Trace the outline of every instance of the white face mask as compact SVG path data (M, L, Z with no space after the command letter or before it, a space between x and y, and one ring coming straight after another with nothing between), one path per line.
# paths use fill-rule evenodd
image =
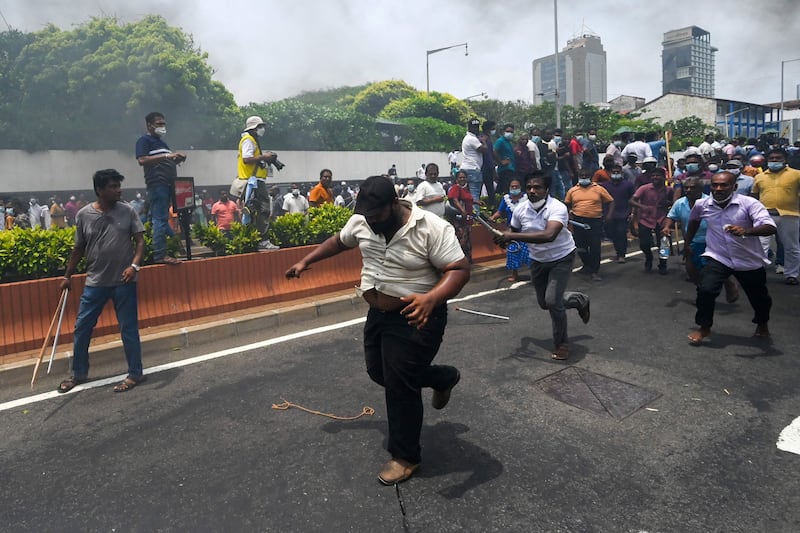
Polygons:
M256 133L258 137L263 137L263 136L265 133L265 127L261 126L256 129Z
M504 136L507 140L511 140L513 137L513 132L506 132L505 131Z
M165 126L160 126L162 127L157 127L154 129L154 133L159 136L165 136L167 132L167 130Z
M728 172L736 176L739 176L740 175L741 169L737 168L729 168L727 169L724 170Z
M719 201L715 199L713 200L716 205L721 206L729 201L732 197L734 193L733 194L733 190L730 195Z
M546 202L546 197L542 199L531 203L531 206L536 210L541 209L539 208L543 207Z
M591 140L596 140L596 135L590 135L587 137Z
M300 190L298 189L294 189L291 191L294 197L298 197L300 193Z

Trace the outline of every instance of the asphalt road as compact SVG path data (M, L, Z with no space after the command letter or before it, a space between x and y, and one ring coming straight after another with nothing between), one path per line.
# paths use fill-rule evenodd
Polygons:
M451 306L446 339L436 361L458 366L463 377L444 411L427 408L423 433L423 464L412 479L396 487L382 487L375 477L387 457L384 394L364 373L360 323L309 334L308 329L360 317L356 311L234 340L240 345L295 333L280 342L189 365L153 372L157 357L146 357L149 381L127 394L114 394L107 385L0 411L0 531L327 531L670 532L675 531L800 532L800 456L776 449L777 436L800 412L797 359L800 348L795 319L800 292L770 273L769 286L774 299L771 344L750 339L752 313L745 299L732 305L719 302L712 341L699 349L687 346L686 335L694 325L693 288L673 265L669 275L643 274L641 260L603 266L599 284L573 274L570 286L592 296L592 321L585 326L574 313L569 317L573 357L566 364L550 360L550 317L535 306L530 285L494 292L510 284L498 279L471 284L463 295L487 293ZM353 421L337 421L296 410L272 410L282 399L335 415L354 416L368 405L376 414ZM170 357L176 360L232 348L231 340L223 340ZM511 317L506 321L454 311L455 306ZM23 386L3 391L3 400L31 395ZM580 409L546 393L554 388L572 402L590 402ZM125 369L121 360L117 368L92 375L109 377Z

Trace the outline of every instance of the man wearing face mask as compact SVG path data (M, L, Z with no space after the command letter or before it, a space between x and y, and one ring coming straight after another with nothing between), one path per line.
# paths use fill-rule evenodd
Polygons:
M596 143L597 137L595 128L592 128L587 131L587 136L580 142L583 148L582 157L582 168L588 169L593 173L599 169L599 156L597 150Z
M697 178L705 194L710 194L710 179L713 174L705 169L705 162L699 152L694 151L685 155L686 168L686 172L681 175L680 179L675 179L674 184L673 202L683 195L682 181L689 177L693 177Z
M577 185L567 191L564 202L575 220L589 226L589 229L576 228L575 240L583 266L579 273L590 275L593 282L602 280L599 274L603 228L603 215L604 207L608 208L606 220L610 222L614 207L614 202L613 198L606 189L597 184L592 182L592 175L590 169L582 169Z
M231 186L230 193L234 198L241 199L242 210L244 214L243 223L253 223L263 239L259 245L259 249L272 249L277 248L269 242L266 237L269 220L270 201L266 179L272 172L272 165L278 157L271 151L262 151L258 140L265 135L266 129L264 121L258 116L249 116L247 120L239 142L238 151L237 177Z
M484 122L481 128L481 132L478 138L483 146L481 167L482 183L486 191L488 204L491 208L495 202L495 181L497 178L497 174L493 151L493 146L496 134L496 122L488 120ZM480 187L472 186L469 191L473 194L473 201L480 200ZM475 189L478 189L478 197L475 196ZM462 163L462 169L467 170L464 166Z
M233 222L238 220L240 216L240 212L236 203L229 198L228 192L224 190L220 192L219 200L213 204L211 211L211 215L217 227L227 235L229 235L231 230L231 226Z
M620 135L614 134L612 137L612 142L608 146L606 150L606 155L613 157L615 164L622 166L624 162L621 149L623 145Z
M672 202L673 194L671 188L665 186L666 171L660 167L656 167L648 175L651 179L651 183L638 188L629 203L638 210L638 234L640 249L645 257L644 271L648 273L652 271L653 258L652 247L654 243L653 234L660 236L665 219ZM659 264L659 273L663 275L667 273L665 265Z
M688 224L691 211L698 200L708 198L708 195L704 194L697 178L691 177L684 182L685 195L673 204L669 212L661 235L670 237L672 233L672 226L680 225L682 231L686 236L688 229ZM700 281L700 274L706 263L706 259L703 255L706 248L707 223L702 219L692 241L683 245L691 247L691 255L685 261L685 268L689 280L698 285ZM733 303L739 298L738 288L733 278L727 277L724 283L727 303Z
M479 200L483 181L482 169L486 147L478 136L480 125L480 121L476 118L471 118L468 123L468 130L462 141L461 149L462 151L462 158L461 169L467 173L470 192L476 202ZM423 162L422 169L422 173L417 175L420 185L426 179L428 167Z
M746 196L751 196L752 188L754 182L753 178L742 173L742 168L743 166L741 161L737 159L731 159L724 164L724 171L729 172L735 176L736 176L736 181L737 193Z
M457 295L469 280L470 268L450 224L436 216L398 198L391 182L382 176L371 176L362 183L356 202L355 213L340 231L287 270L286 278L297 278L314 263L356 247L360 250L363 260L359 292L370 306L364 329L364 347L367 371L371 379L385 389L388 424L388 449L391 457L377 476L383 485L394 485L410 478L421 463L420 437L423 419L422 388L433 388L432 406L436 409L444 408L460 378L459 370L452 366L432 364L442 341L447 320L447 300Z
M527 243L532 264L531 268L532 282L540 308L548 310L551 318L554 348L550 358L562 361L569 358L566 309L577 309L582 321L587 324L590 319L590 302L588 296L580 292L565 291L573 266L576 246L571 233L568 229L569 214L565 205L549 195L551 178L538 171L531 174L526 182L527 199L514 209L509 226L510 230L494 237L495 244L505 247L512 241Z
M773 235L776 231L775 223L761 203L753 198L735 194L735 175L722 171L711 178L712 197L697 200L690 213L685 241L691 243L700 227L701 221L705 220L707 225L705 257L706 263L702 270L697 291L695 321L699 328L688 336L689 344L697 347L710 335L714 317L715 301L728 277L734 276L744 291L754 311L752 322L756 324L754 337L766 338L770 336L768 324L772 301L767 289L765 264L767 260L759 240L752 237ZM684 255L687 261L691 261L693 252L692 246L684 246Z
M800 271L800 207L797 202L800 194L800 171L787 167L787 153L781 148L774 148L767 153L767 170L755 177L751 193L768 209L776 224L777 230L777 237L783 246L784 250L784 274L786 285L799 285L798 278Z
M290 192L285 195L282 207L282 210L286 213L307 213L309 206L307 198L301 194L298 184L294 183L290 187Z
M508 193L509 183L516 175L516 169L514 147L513 143L514 133L514 125L509 123L504 125L503 135L496 140L493 148L495 159L498 164L497 170L498 174L498 180L496 192L502 195Z
M621 166L613 162L609 168L610 180L601 184L609 193L614 200L614 209L610 210L606 218L605 229L606 234L612 241L616 254L616 263L625 263L628 243L627 234L631 211L630 200L635 192L635 187L631 181L624 179Z
M167 132L166 127L167 123L163 114L159 112L151 112L145 117L147 134L139 138L136 144L136 156L138 164L143 167L152 224L153 252L153 262L174 265L180 264L177 259L167 256L166 241L167 234L171 234L168 223L170 206L172 201L174 182L177 175L177 165L186 160L186 155L179 152L172 152L163 139Z

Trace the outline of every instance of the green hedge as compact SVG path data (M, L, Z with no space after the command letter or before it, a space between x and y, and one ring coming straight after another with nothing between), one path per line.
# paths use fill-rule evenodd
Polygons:
M0 231L0 282L6 282L51 277L62 275L74 246L75 228L29 229L14 228L6 231ZM286 214L271 222L268 234L273 243L282 247L292 247L320 243L340 230L353 213L348 209L327 204L320 207L310 208L308 214ZM232 255L256 251L261 237L254 227L234 223L228 236L211 223L207 226L193 225L193 233L200 243L212 250L215 255ZM147 222L144 235L145 247L144 264L152 264L152 226ZM176 256L181 246L180 237L167 237L167 253ZM77 273L85 272L85 258L78 265Z
M311 207L306 215L299 213L289 213L277 218L271 222L268 232L268 237L272 243L282 247L293 247L320 243L340 230L346 223L353 213L350 209L330 204L325 204L319 207Z

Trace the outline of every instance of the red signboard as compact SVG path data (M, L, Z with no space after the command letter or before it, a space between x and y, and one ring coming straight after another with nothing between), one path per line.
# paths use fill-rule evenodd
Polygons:
M193 177L177 177L174 181L174 189L175 193L174 197L175 201L175 209L179 212L185 210L189 210L194 208L194 181Z

